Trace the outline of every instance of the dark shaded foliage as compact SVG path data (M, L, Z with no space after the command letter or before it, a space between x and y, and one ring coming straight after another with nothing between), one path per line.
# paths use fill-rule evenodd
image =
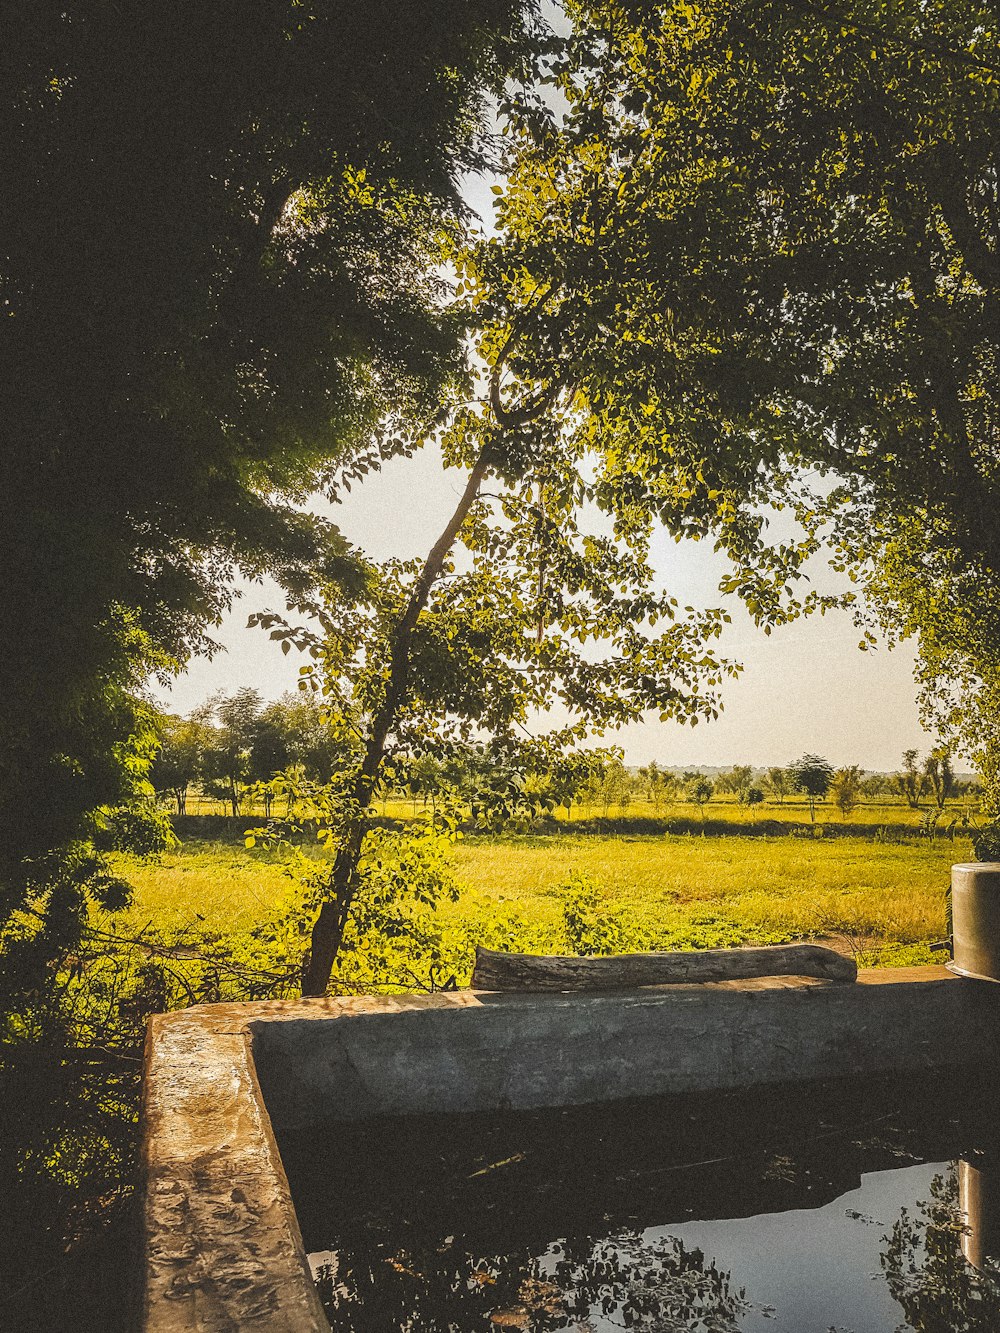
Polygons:
M437 270L440 237L459 216L456 176L483 161L482 96L520 59L525 7L503 0L437 6L432 20L401 0L358 6L187 2L170 6L5 5L0 34L0 313L0 411L3 469L0 505L4 647L0 666L0 920L32 889L55 884L54 852L92 834L91 812L134 796L137 774L126 753L150 723L129 696L150 669L165 670L207 644L206 629L228 604L231 571L274 574L295 597L320 570L344 584L359 576L337 531L293 507L313 488L340 484L401 443L399 413L433 413L444 383L461 371L460 330L441 315ZM61 858L64 903L94 878L90 867Z

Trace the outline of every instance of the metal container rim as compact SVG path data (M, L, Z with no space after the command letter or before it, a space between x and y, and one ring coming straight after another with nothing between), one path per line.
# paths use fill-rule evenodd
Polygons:
M1000 978L993 977L978 973L972 971L958 966L953 960L949 960L944 964L945 968L954 974L967 979L971 979L988 982L992 984L1000 984Z

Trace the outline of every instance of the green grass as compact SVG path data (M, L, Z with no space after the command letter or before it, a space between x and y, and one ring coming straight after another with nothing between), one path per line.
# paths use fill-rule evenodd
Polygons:
M925 945L945 934L945 896L952 861L969 856L966 843L882 844L859 840L660 838L469 840L456 852L456 873L468 890L456 910L488 920L499 904L514 906L526 920L556 919L560 913L556 887L574 875L585 876L597 885L609 912L620 912L665 947L696 943L721 945L840 934L867 960L889 961L885 945ZM893 948L892 955L924 961L926 952Z
M136 889L130 915L133 926L141 926L147 922L166 930L179 929L200 921L207 930L245 932L273 913L277 904L293 885L287 870L290 858L277 852L248 851L236 844L191 841L151 862L135 862L128 858L121 858L125 873Z
M574 877L585 877L596 889L595 917L618 923L626 947L706 947L837 935L858 953L861 962L927 962L926 944L945 934L945 900L950 864L971 854L966 840L878 842L865 838L609 837L558 835L463 839L453 849L453 871L462 891L458 902L440 909L441 928L487 943L530 948L559 948L563 930L562 886ZM136 890L132 921L178 930L192 923L225 933L246 931L273 913L292 888L285 855L218 843L188 842L156 863L128 865Z

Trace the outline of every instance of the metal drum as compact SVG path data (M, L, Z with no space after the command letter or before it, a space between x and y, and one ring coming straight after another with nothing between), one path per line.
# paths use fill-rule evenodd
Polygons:
M950 970L963 976L1000 982L1000 863L983 862L958 864L951 867L953 958L947 965Z

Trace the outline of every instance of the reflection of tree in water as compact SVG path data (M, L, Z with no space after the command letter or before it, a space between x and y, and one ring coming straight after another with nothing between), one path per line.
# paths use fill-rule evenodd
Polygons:
M931 1186L931 1198L912 1213L905 1207L894 1225L881 1258L891 1295L901 1306L909 1325L918 1333L996 1333L1000 1328L1000 1273L977 1270L967 1263L959 1247L966 1220L958 1205L958 1187L954 1169L944 1176L936 1176Z
M336 1333L384 1333L388 1328L413 1333L474 1333L478 1330L521 1330L525 1333L589 1333L596 1317L642 1333L738 1333L738 1318L748 1307L743 1291L731 1292L729 1274L706 1262L700 1250L686 1250L679 1240L667 1236L646 1245L637 1233L625 1232L603 1241L582 1240L553 1245L540 1260L526 1253L477 1258L452 1243L418 1255L408 1252L388 1254L340 1252L337 1262L319 1271L318 1289Z

